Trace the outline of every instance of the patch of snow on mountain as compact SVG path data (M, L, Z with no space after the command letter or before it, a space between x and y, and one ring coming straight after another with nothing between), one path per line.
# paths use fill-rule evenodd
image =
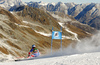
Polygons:
M43 3L45 2L41 1L37 3L39 3L39 5L45 6L49 3Z
M100 4L96 4L95 7L96 7L98 12L97 11L98 14L96 15L100 16Z
M66 31L74 35L74 37L69 37L73 40L81 41L78 39L78 35L75 33L71 31L66 27L63 26L63 23L59 22L60 25L64 28L65 28ZM66 36L66 38L67 38L67 37Z
M57 4L53 2L51 4L55 6Z
M67 17L68 18L63 18L57 15L53 14L51 14L53 17L59 20L60 20L60 22L72 21L71 20L71 19Z
M34 30L35 32L45 36L48 36L49 37L52 35L51 33L44 33L44 32L41 32ZM35 26L39 26L40 28L41 26L38 25L36 24L30 23L31 22L23 21L24 23L26 23L26 24L30 24ZM42 27L43 28L43 27Z
M50 37L52 35L48 33L47 35L47 33L35 31L35 32L40 34L46 36Z
M28 26L22 25L15 23L15 25L17 25L21 27L31 28Z

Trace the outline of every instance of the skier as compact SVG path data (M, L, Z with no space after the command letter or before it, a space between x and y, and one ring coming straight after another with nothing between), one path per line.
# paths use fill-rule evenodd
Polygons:
M29 53L28 54L28 58L37 57L40 55L39 51L34 44L33 46L32 44L32 47ZM33 54L31 56L31 54L33 50Z

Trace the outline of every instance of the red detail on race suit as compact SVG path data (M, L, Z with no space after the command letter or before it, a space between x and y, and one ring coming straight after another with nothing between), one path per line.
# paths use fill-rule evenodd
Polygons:
M30 52L27 54L30 55L32 53Z
M33 55L31 55L31 57L36 57Z

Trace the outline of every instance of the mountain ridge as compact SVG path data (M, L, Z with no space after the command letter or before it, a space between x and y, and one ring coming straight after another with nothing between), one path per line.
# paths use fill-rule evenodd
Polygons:
M82 23L90 25L91 27L95 27L94 28L99 30L100 27L99 26L100 24L98 23L99 21L100 12L99 14L100 8L99 9L100 5L99 3L89 3L81 4L69 3L65 3L59 2L54 5L51 3L48 4L44 6L38 4L38 2L34 2L30 4L28 4L28 6L33 7L39 8L42 9L40 8L44 9L43 8L48 11L52 12L56 12L56 11L65 13L66 14L70 15L74 17L75 17L75 19Z
M22 5L26 5L27 4L21 1L23 0L0 0L0 6L6 9L6 10L13 11L13 10ZM14 9L12 9L13 7Z

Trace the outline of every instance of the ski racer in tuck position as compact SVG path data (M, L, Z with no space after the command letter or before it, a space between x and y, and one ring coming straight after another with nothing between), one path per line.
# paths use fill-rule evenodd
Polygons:
M36 47L35 45L32 45L32 47L29 53L28 53L28 58L32 58L32 57L38 57L40 54L39 50ZM33 53L32 52L33 52ZM32 54L31 53L32 53Z

